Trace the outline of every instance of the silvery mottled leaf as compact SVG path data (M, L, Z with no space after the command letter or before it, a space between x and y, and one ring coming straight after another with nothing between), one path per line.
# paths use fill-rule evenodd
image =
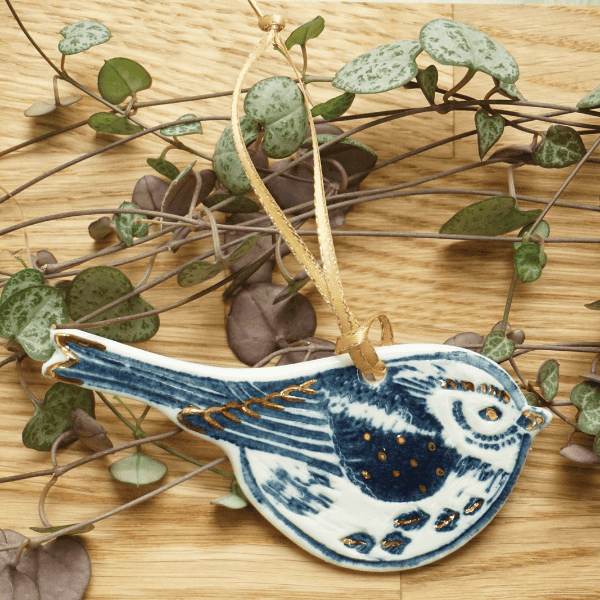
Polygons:
M74 278L68 293L66 302L71 318L76 320L108 304L130 292L134 289L128 278L116 268L99 266L86 269ZM117 341L128 343L135 343L148 340L159 330L159 319L158 314L130 321L101 327L94 329L94 333ZM133 315L152 310L152 306L138 295L125 301L93 318L91 322L101 321L123 316Z
M586 149L579 133L572 128L562 125L552 125L548 130L545 138L533 151L532 157L535 164L544 168L564 168L580 161L586 153Z
M114 135L131 135L140 132L144 128L133 123L127 117L120 117L112 113L102 112L91 115L88 121L88 125L97 132L106 133Z
M600 464L600 456L593 451L580 445L575 444L571 444L562 448L559 452L560 455L572 461L584 464Z
M343 115L351 106L355 98L355 94L346 92L343 94L335 97L323 103L317 104L310 110L313 117L321 116L325 119L334 119Z
M277 366L289 365L310 360L314 360L335 355L335 344L327 340L313 337L308 338L297 343L299 351L291 352L281 355L277 364ZM301 348L303 343L313 343L322 346L329 347L329 350L321 350L309 352L307 358L307 350Z
M508 359L513 355L515 348L514 342L508 339L502 331L492 331L486 338L481 353L485 356L498 363Z
M215 193L203 200L203 203L206 207L211 208L219 204L228 198L231 200L218 209L219 212L230 213L254 213L260 210L260 207L252 200L244 196L238 196L227 193Z
M139 449L134 454L121 459L112 464L109 468L110 474L116 479L121 482L131 484L136 486L153 484L159 482L167 472L168 468L165 464L144 454Z
M131 202L140 208L145 210L160 211L164 197L170 185L163 180L153 175L146 175L137 182L133 190Z
M119 104L126 98L139 91L150 88L152 84L152 79L149 73L138 63L132 60L121 57L116 57L106 61L98 73L98 89L102 98L113 104Z
M245 114L264 127L264 136L262 142L262 149L269 158L285 158L293 154L298 149L305 137L308 129L308 114L301 91L295 82L287 77L276 76L261 80L253 86L246 95L244 102Z
M42 361L48 360L54 352L55 348L50 338L50 327L55 324L62 324L67 323L69 319L66 305L60 294L54 289L44 285L40 285L20 290L13 294L0 305L0 337L20 343L27 354L35 360Z
M514 83L509 83L500 81L498 85L504 94L505 95L511 98L515 98L525 102L525 99L518 89Z
M571 402L581 411L578 418L578 428L585 433L592 435L596 435L600 430L600 384L590 381L585 381L576 385L572 390L570 396Z
M133 237L139 238L146 237L149 231L149 227L148 223L136 223L136 219L144 219L145 215L128 213L119 213L115 215L115 228L120 239L129 247L133 244ZM127 209L134 210L140 208L134 204L129 202L124 202L118 207L121 209Z
M195 123L183 123L178 125L174 125L160 130L161 134L168 137L176 137L194 134L202 134L202 126L200 121ZM190 114L185 114L177 120L183 120L197 117L196 115Z
M114 447L107 435L107 431L95 419L80 408L75 408L71 413L72 429L75 435L89 448L95 452L98 452Z
M332 83L333 87L355 94L368 94L384 92L404 85L417 75L418 69L415 59L422 50L421 45L416 39L406 41L399 41L377 47L363 54L351 61L339 70L334 77Z
M252 188L237 154L230 125L228 125L221 135L215 147L214 158L214 166L218 179L228 190L237 195L240 195L250 191ZM260 133L260 125L248 116L242 116L240 119L240 125L244 142L247 146L255 140Z
M434 104L436 91L438 80L438 71L435 65L430 65L425 69L419 69L416 78L418 84L428 101Z
M516 199L508 195L503 195L489 198L476 202L459 211L440 228L440 233L494 236L510 232L534 222L542 210L522 210L518 208Z
M35 257L32 256L33 260L34 267L37 269L41 269L45 265L57 264L57 261L54 255L50 252L46 250L41 250L36 253ZM1 305L1 298L0 303Z
M544 239L548 238L550 231L550 226L546 221L542 220L536 227L532 233L532 235L536 235ZM529 232L530 226L525 226L517 233L518 237L523 237L525 233ZM521 246L522 242L514 242L513 246L516 250Z
M473 332L463 332L452 337L443 342L446 345L450 345L470 349L477 352L481 352L485 339L483 336Z
M501 114L497 113L490 115L484 110L480 108L475 115L475 123L477 131L479 154L481 160L489 150L500 138L504 130L504 120Z
M64 55L73 55L84 51L92 47L106 42L112 37L109 29L99 22L88 20L84 20L69 25L63 28L59 33L66 39L61 40L58 44L59 51Z
M28 108L25 112L25 116L32 117L40 116L51 113L58 108L54 97L49 99L38 101ZM68 96L60 99L61 107L66 107L75 103L76 103L83 98L80 96Z
M526 243L519 247L515 252L513 258L513 263L520 279L525 283L536 281L542 275L542 270L546 263L546 256L542 248L536 244L532 243Z
M43 285L45 281L45 277L38 269L26 268L18 271L13 275L9 279L2 289L0 296L0 305L1 305L14 294L30 287Z
M544 398L549 401L553 400L557 395L559 383L559 363L554 359L548 359L539 368L537 376L537 382L542 391Z
M325 22L321 16L317 16L309 22L305 23L293 31L287 39L285 43L287 50L291 49L295 45L299 45L304 46L308 40L316 38L324 30Z
M58 281L54 283L53 287L64 301L66 302L66 296L71 285L71 281L65 280L61 280L63 281Z
M93 222L88 226L88 230L90 237L95 240L99 240L103 239L112 233L115 229L113 221L107 216L104 216L99 219Z
M83 545L74 537L62 536L23 554L17 567L18 571L31 579L35 585L39 596L29 595L15 597L15 600L32 600L39 597L40 600L81 600L86 592L91 576L91 565L89 557ZM26 537L14 531L7 529L0 533L0 543L19 544L25 541ZM17 549L0 553L0 572L3 565L12 563L16 557ZM27 593L32 593L26 588Z
M598 86L581 99L577 105L577 108L583 109L587 109L596 108L600 105L600 86Z
M518 65L512 56L501 46L484 33L468 25L455 21L441 18L429 22L421 30L419 37L420 44L430 57L443 65L463 66L476 71L481 71L490 75L505 83L514 83L519 77Z
M93 391L77 386L61 382L57 382L47 390L43 403L36 406L34 415L27 423L22 434L22 439L25 446L40 451L50 451L55 440L63 433L72 428L71 412L78 408L93 417L95 413L95 404ZM62 442L63 446L73 443L78 438L70 437Z
M147 159L147 164L160 174L166 177L172 181L178 177L180 173L179 169L174 164L162 157L156 158L158 159L150 158Z
M227 338L230 347L238 359L248 365L253 365L274 351L288 346L298 341L312 336L316 328L316 315L310 303L304 296L297 294L274 306L272 301L284 287L272 284L255 284L239 292L234 298L227 320Z

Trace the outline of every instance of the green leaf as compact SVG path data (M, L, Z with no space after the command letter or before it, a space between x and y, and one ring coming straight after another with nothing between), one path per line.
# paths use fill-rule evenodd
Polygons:
M211 504L216 505L223 506L228 508L237 510L245 508L249 503L238 495L230 493L211 501Z
M132 291L133 286L127 277L117 269L110 267L99 266L89 268L83 271L74 278L67 296L67 304L70 316L76 320L100 308ZM149 340L159 329L159 317L154 315L134 320L102 327L94 329L94 333L120 342L133 343ZM89 322L95 322L129 315L133 315L152 310L152 306L138 295L125 301L93 318Z
M76 523L72 523L74 524L69 524L57 526L43 527L30 527L29 529L39 533L53 533L64 529L70 527ZM96 527L92 524L88 524L77 529L69 532L69 535L76 535L86 533L91 531Z
M577 104L577 108L587 109L596 108L600 105L600 85L590 92Z
M296 281L295 280L288 284L286 288L280 292L273 301L273 305L274 305L288 298L301 289L308 283L312 280L307 276Z
M599 431L594 440L593 447L593 449L596 454L600 456L600 431Z
M98 88L102 97L113 104L118 104L128 97L141 90L150 88L152 84L152 79L150 75L141 65L134 61L126 58L118 57L107 60L98 73Z
M230 213L249 213L258 212L260 209L259 205L252 200L244 196L237 196L226 193L216 193L203 200L203 204L210 209L228 198L232 198L228 203L219 208L219 212Z
M576 385L572 390L570 396L571 401L581 412L578 418L578 423L579 429L585 433L592 435L597 435L600 431L600 384L590 381L585 381Z
M15 273L7 282L3 288L0 297L0 305L14 294L24 289L35 286L43 285L45 281L44 275L38 270L30 268L25 268Z
M592 303L586 304L584 306L589 309L592 310L600 310L600 300L599 300Z
M168 468L165 464L144 454L139 449L136 453L119 460L109 466L109 473L116 479L121 482L138 486L143 485L147 485L159 482L167 472Z
M524 101L525 99L518 89L514 83L508 83L500 80L499 85L500 89L504 91L508 96Z
M180 173L179 169L172 163L168 161L162 157L156 158L158 159L150 158L147 159L147 164L160 174L166 177L172 181L177 177Z
M472 204L459 211L440 228L440 233L494 236L510 232L534 222L542 210L522 210L518 208L516 199L508 195L501 195L479 201Z
M532 156L534 164L546 168L563 168L578 162L582 159L586 152L586 149L579 133L572 128L562 125L552 125L548 130L545 138L534 150Z
M438 71L435 65L430 65L425 69L419 69L416 78L419 86L428 100L433 104L435 100L435 96L438 80Z
M36 406L35 413L26 425L23 431L22 438L25 446L40 451L50 451L53 444L59 436L72 428L71 412L79 408L93 418L95 414L95 406L94 395L92 391L79 386L58 382L51 386L47 391L43 402ZM78 437L74 436L66 439L63 443L67 445L76 441Z
M220 181L228 190L237 195L243 194L253 189L247 177L237 154L230 125L228 125L221 135L215 147L214 158L214 169ZM240 119L240 125L244 142L247 145L254 141L260 133L260 128L259 124L248 116L242 116Z
M149 231L148 223L136 223L135 220L145 218L145 216L140 214L125 214L121 213L115 215L115 225L117 233L120 239L129 247L133 244L133 237L141 238L147 236ZM121 209L128 209L135 210L139 208L135 204L128 202L124 202L118 207Z
M175 137L194 134L200 134L203 132L201 122L195 123L185 123L168 127L160 130L160 133L165 136L171 137ZM196 117L196 115L190 114L185 114L177 120L181 121L182 120Z
M475 113L475 122L477 133L480 159L482 159L489 150L500 138L504 130L504 119L498 112L490 116L485 110L481 109Z
M491 332L486 338L481 353L485 356L498 363L508 359L513 355L515 349L515 345L513 341L508 339L502 331L497 330Z
M116 135L131 135L140 132L144 128L133 123L127 117L120 117L112 113L100 112L92 115L88 120L88 124L94 131Z
M539 406L540 402L539 398L537 394L532 392L524 392L524 395L527 402L530 406Z
M241 258L251 250L258 242L259 236L251 236L245 240L227 257L218 262L198 261L186 266L178 275L177 282L181 287L189 287L210 279L214 277L223 271L236 261Z
M420 42L414 40L393 42L389 44L380 46L363 54L351 61L339 70L334 77L332 83L333 87L355 94L370 94L383 92L403 86L417 75L418 69L415 59L422 50Z
M325 25L325 20L320 16L318 16L294 30L287 39L285 43L287 50L291 49L295 45L304 46L308 40L318 37L324 29Z
M58 49L64 55L73 55L84 51L92 47L106 42L112 37L109 29L101 23L95 21L83 20L69 25L63 28L60 32L64 39L58 43Z
M343 94L335 97L323 103L314 106L311 110L311 114L313 117L320 116L327 120L336 118L343 115L351 106L355 98L355 94L346 92Z
M546 263L546 256L542 248L538 245L534 243L526 243L519 247L515 252L513 258L513 263L520 279L525 283L536 281L542 275L542 270Z
M546 221L542 220L536 227L532 233L532 237L534 235L540 236L538 237L545 239L549 236L550 232L550 226ZM520 230L517 237L523 237L530 227L527 225ZM521 246L522 242L514 242L513 246L515 250Z
M47 286L34 286L22 290L12 295L0 305L0 337L20 343L27 354L35 360L42 361L48 360L54 353L55 347L50 338L50 327L55 324L63 324L69 321L66 305L60 294L55 290Z
M455 21L441 18L429 22L421 29L419 40L422 47L433 59L444 65L463 66L473 70L486 73L505 83L514 83L519 77L518 65L512 56L501 46L484 33L468 25Z
M549 359L540 366L537 376L537 381L541 389L544 398L549 401L553 400L557 395L559 384L559 363L554 359Z
M266 155L272 158L286 158L295 152L300 146L305 138L308 128L308 114L301 91L295 82L287 77L276 76L261 80L253 86L246 95L244 102L244 109L247 116L264 126L264 137L262 143L262 148Z

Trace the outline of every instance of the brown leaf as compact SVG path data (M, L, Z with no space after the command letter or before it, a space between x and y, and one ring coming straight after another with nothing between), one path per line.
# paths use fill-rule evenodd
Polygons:
M579 463L588 464L600 464L600 457L591 450L582 446L576 444L572 444L566 446L560 450L559 454L568 459Z
M160 178L153 175L146 175L137 182L133 190L131 202L140 208L146 210L160 211L163 199L170 185Z
M80 408L77 408L71 412L72 428L75 434L86 446L95 452L99 452L113 447L112 443L107 436L106 430L93 418Z
M456 346L473 350L480 353L486 338L474 332L463 332L465 333L460 333L448 339L443 343L446 345Z

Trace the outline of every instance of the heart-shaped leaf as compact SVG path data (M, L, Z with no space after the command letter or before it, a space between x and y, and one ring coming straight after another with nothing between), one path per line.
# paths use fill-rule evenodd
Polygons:
M418 84L428 101L434 104L436 91L438 80L438 71L435 65L430 65L425 69L419 69L416 78Z
M600 431L596 436L594 440L593 448L596 455L600 456Z
M243 241L230 255L218 262L198 261L186 266L178 275L177 281L180 286L185 287L189 287L210 279L214 277L226 269L250 251L258 242L259 236L252 236Z
M593 451L587 448L577 444L569 444L559 451L560 455L570 460L583 464L600 464L600 457Z
M444 341L444 345L451 345L470 349L476 352L480 352L486 339L482 336L473 332L462 332Z
M203 200L203 203L206 207L211 208L230 198L230 201L225 204L218 209L220 212L229 213L253 213L259 211L260 207L252 200L244 196L234 195L227 193L216 193Z
M179 169L172 163L161 157L155 159L153 158L147 158L147 164L160 174L166 177L171 180L174 180L180 173Z
M600 384L590 381L585 381L576 385L572 390L570 396L571 402L581 411L578 418L578 428L585 433L592 435L597 435L600 431Z
M544 239L548 238L550 231L550 226L546 221L542 220L535 228L532 234ZM519 237L523 237L531 227L525 225L518 234ZM521 246L522 242L514 242L513 246L516 250Z
M540 404L540 398L537 393L529 392L524 392L524 395L527 402L530 406L539 406Z
M110 59L104 63L98 74L98 89L102 97L113 104L118 104L128 97L142 90L150 88L152 84L152 79L149 73L138 63L132 60L120 57Z
M126 117L120 117L115 114L103 112L92 114L88 121L88 125L94 130L101 133L106 133L114 135L131 135L140 132L144 128L133 123Z
M61 296L55 289L42 285L27 288L13 294L3 302L0 308L0 337L20 343L27 354L35 360L42 361L49 360L56 348L50 338L50 327L55 324L62 324L67 323L69 319L65 303Z
M237 154L230 125L225 128L215 147L214 158L214 168L220 182L231 192L238 195L246 193L252 189L250 182L247 177ZM255 121L247 116L240 117L240 125L244 142L247 145L251 143L257 138L260 133L260 125Z
M332 83L333 87L355 94L370 94L384 92L404 85L417 75L418 69L415 59L422 50L421 44L416 39L406 41L399 41L377 47L352 60L338 71L334 77Z
M35 256L32 255L33 263L34 268L42 270L46 265L50 265L57 264L57 261L54 255L50 252L46 250L41 250L37 252ZM0 302L1 305L1 299Z
M99 266L86 269L74 278L68 293L66 303L71 317L75 320L79 319L133 291L133 286L127 277L117 269L110 267ZM159 329L159 317L154 315L130 321L101 327L94 329L94 333L117 341L128 343L134 343L149 340ZM133 315L152 310L152 306L138 295L125 301L93 318L91 322L105 320L123 316Z
M287 50L291 49L295 45L303 46L311 39L313 39L320 35L324 29L325 23L324 19L320 16L318 16L306 23L305 23L293 31L287 39L285 43Z
M546 262L546 256L542 248L538 245L534 243L527 243L520 246L515 252L513 258L513 263L520 279L525 283L536 281L541 275Z
M524 101L525 99L518 89L514 83L508 83L501 80L498 85L501 90L503 91L506 96Z
M24 114L28 117L36 117L51 113L59 107L56 103L55 98L50 98L50 99L38 101L29 107ZM66 107L78 102L83 98L80 96L68 96L60 99L60 107Z
M88 227L88 232L91 238L95 240L100 240L105 238L109 235L115 230L113 221L109 217L105 216L91 223Z
M592 303L585 304L584 306L589 309L592 310L600 310L600 300L599 300Z
M311 109L312 117L321 116L325 119L334 119L344 114L351 106L355 98L355 94L346 92L343 94L335 97L324 103L318 104Z
M163 180L153 175L146 175L137 182L132 193L132 203L138 207L147 210L160 211L164 197L170 185ZM174 178L180 173L178 169Z
M498 363L508 359L513 355L515 348L515 344L505 336L504 332L496 330L498 331L492 331L486 338L481 353L485 356Z
M600 104L600 85L590 92L577 104L577 108L586 109L597 108Z
M120 239L129 247L133 244L133 237L141 238L147 236L149 231L148 223L136 223L136 219L144 219L145 215L126 213L119 213L115 215L115 228ZM135 204L128 202L124 202L118 207L121 209L127 209L134 210L138 208Z
M71 413L72 429L77 438L83 442L86 446L95 452L99 452L114 447L107 435L107 431L95 419L79 408L75 408Z
M195 123L184 123L168 127L160 130L160 133L165 136L172 137L176 137L194 134L202 134L202 126L200 121ZM190 114L186 114L179 118L179 121L192 118L196 118L196 115Z
M484 33L468 25L452 20L441 18L429 22L421 29L419 40L422 47L433 59L444 65L463 66L473 70L486 73L505 83L513 83L519 78L519 70L516 62L512 56L501 46Z
M480 159L482 159L489 150L500 138L504 130L504 119L498 112L490 116L485 110L481 109L475 113L475 122L477 133Z
M36 269L26 268L17 272L12 276L9 279L4 286L0 295L0 305L1 305L14 294L22 290L30 287L43 285L45 281L44 275Z
M557 394L559 383L559 363L554 359L548 359L539 368L537 376L537 381L542 391L544 398L549 401L553 400Z
M516 199L508 195L503 195L489 198L476 202L459 211L440 228L440 233L453 234L461 234L491 236L499 235L513 231L534 222L542 210L522 210L517 207Z
M269 158L285 158L296 152L304 139L308 128L308 114L301 91L291 78L277 76L264 79L255 84L247 93L244 102L245 114L264 127L264 137L262 143L262 149Z
M187 216L189 212L198 181L195 174L192 170L195 162L184 169L173 181L170 185L164 197L161 208L162 212L180 216ZM210 169L200 171L200 187L198 199L198 203L201 203L213 189L216 182L216 173ZM169 218L166 217L162 220L169 222Z
M299 293L274 306L272 301L285 287L272 284L255 284L239 292L234 298L227 320L227 338L230 347L238 359L248 365L253 365L274 351L314 335L316 327L316 315L309 301Z
M159 482L167 472L168 468L165 464L144 454L139 448L134 454L121 459L112 464L109 468L110 474L116 479L121 482L131 484L136 486L153 484Z
M551 125L547 132L545 139L537 146L533 152L533 162L537 165L546 168L563 168L578 162L582 159L586 152L586 149L579 133L570 127L562 125Z
M33 416L26 425L22 434L22 439L25 446L40 451L50 451L55 440L63 433L73 428L71 414L77 407L93 418L95 413L95 405L93 392L84 388L58 381L47 390L43 403L37 405ZM78 437L69 437L62 444L67 445L76 441Z
M106 42L112 37L109 29L99 22L88 20L84 20L69 25L63 28L60 32L64 39L58 43L58 49L64 55L73 55L84 51L92 47Z

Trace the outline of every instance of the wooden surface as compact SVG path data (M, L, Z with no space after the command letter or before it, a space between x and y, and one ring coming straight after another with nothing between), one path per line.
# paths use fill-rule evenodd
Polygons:
M210 500L226 493L228 482L213 473L201 476L130 511L98 524L84 539L94 567L87 600L150 598L313 599L343 598L388 600L459 599L596 599L600 553L600 473L558 456L570 428L557 419L537 437L515 490L492 524L462 549L432 565L403 573L373 574L349 571L321 562L287 540L251 508L235 512L211 505ZM304 2L264 2L263 7L280 11L289 19L288 31L320 13L328 23L323 35L310 43L310 73L330 76L349 59L382 43L417 37L421 25L436 17L451 17L483 29L515 56L522 72L518 85L525 98L573 105L598 83L600 13L596 7ZM82 19L96 19L108 25L114 36L108 43L66 60L70 74L92 90L102 60L121 55L141 62L155 78L152 89L140 94L141 101L231 90L236 73L259 36L252 13L242 0L213 2L81 0L15 0L17 10L42 48L57 62L61 27ZM511 274L511 253L506 245L424 240L336 238L338 256L349 301L360 318L382 310L392 319L399 342L440 342L463 330L486 332L501 318ZM600 297L598 246L547 244L548 264L539 282L518 286L510 322L526 330L529 343L599 341L600 317L582 306ZM17 197L26 219L71 209L115 207L129 198L136 179L151 172L144 160L158 155L164 143L149 136L48 178ZM51 97L52 71L27 42L4 5L0 6L3 40L0 46L1 149L84 118L102 108L87 97L73 108L36 119L26 119L22 112L36 100ZM237 365L225 342L225 308L219 294L215 294L161 317L160 333L142 347L179 358L219 365ZM49 495L47 516L56 524L86 519L145 492L113 481L105 468L114 456L65 475ZM349 215L346 228L435 232L455 211L478 198L472 196L430 195L386 200L359 207ZM50 457L22 447L21 431L33 412L11 365L0 370L1 477L48 467ZM0 159L0 184L11 190L44 171L113 140L85 127ZM434 114L401 120L356 136L385 158L472 127L471 114L439 116ZM478 160L473 137L380 171L365 187L399 183ZM28 230L32 250L50 249L61 262L99 248L87 235L88 217L44 224ZM38 523L37 502L44 480L34 479L0 486L0 527L25 532ZM565 399L581 373L589 372L590 354L539 352L527 355L519 362L526 377L533 378L542 361L556 355L561 365L560 397ZM137 116L151 126L185 114L228 115L229 99L147 108ZM599 215L554 208L550 215L553 236L598 237ZM518 170L515 181L519 192L549 199L570 171ZM451 178L438 185L507 191L506 167L494 166ZM397 90L383 95L358 98L352 112L425 104L418 91ZM589 165L563 195L563 200L598 206L597 166ZM15 252L25 256L23 233L13 233L0 240L0 269L16 271ZM171 445L205 461L219 456L216 448L182 433ZM318 336L334 339L337 326L313 287L303 289L318 309ZM203 251L197 244L157 260L154 277ZM210 155L224 123L213 121L189 144ZM188 295L171 282L144 295L156 307ZM248 82L289 71L276 55L255 67ZM103 406L97 412L115 444L128 440L127 433ZM48 388L37 364L26 360L25 373L38 397ZM21 217L14 202L0 205L0 227L18 223ZM190 469L155 449L148 450L170 465L169 479ZM146 419L151 434L173 427L157 414ZM446 88L463 74L442 66L440 84ZM62 464L86 453L77 443L60 455ZM478 75L466 91L484 92L490 79ZM181 167L191 162L189 156L175 150L168 157ZM333 95L326 84L312 88L319 102ZM146 265L123 268L135 282ZM527 134L512 133L504 139L529 143Z

